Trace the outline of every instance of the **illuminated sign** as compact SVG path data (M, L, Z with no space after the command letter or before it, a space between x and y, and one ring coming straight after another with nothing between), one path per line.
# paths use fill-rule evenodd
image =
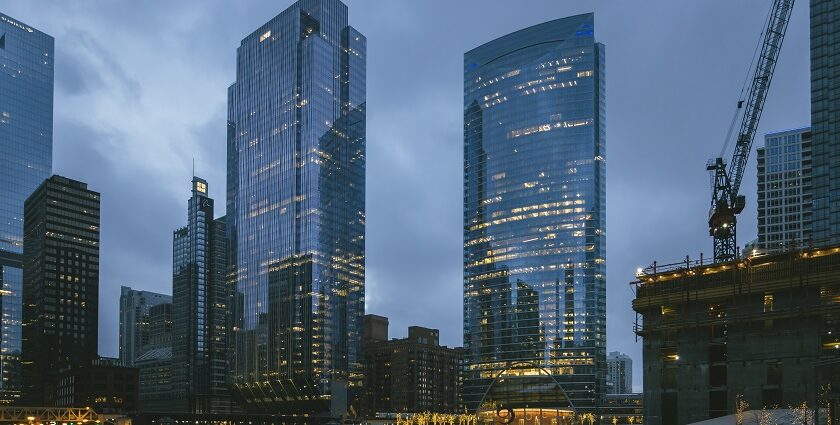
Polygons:
M206 183L199 181L197 181L195 187L198 192L202 193L206 193L207 189Z
M18 28L22 30L24 30L31 33L35 31L31 28L8 18L6 16L0 15L0 20Z

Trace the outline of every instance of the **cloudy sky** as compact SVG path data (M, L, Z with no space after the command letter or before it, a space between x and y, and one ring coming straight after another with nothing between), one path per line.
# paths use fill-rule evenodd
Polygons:
M641 345L633 338L630 282L637 267L712 252L705 221L710 197L705 162L719 153L769 5L765 0L627 1L611 0L469 1L439 0L348 0L351 24L368 37L367 312L390 316L392 338L405 335L408 324L440 328L443 344L460 346L462 335L462 52L507 33L548 20L591 11L596 15L596 38L607 45L607 179L608 349L628 352L636 361L635 387L641 388ZM56 38L54 172L87 182L102 195L100 355L117 356L119 285L171 294L171 231L184 224L193 157L197 174L209 180L211 196L224 203L226 89L235 77L235 50L243 37L290 5L292 0L111 1L0 1L0 10ZM810 124L807 1L797 4L759 133ZM741 220L739 244L755 237L755 159L742 186L749 204Z

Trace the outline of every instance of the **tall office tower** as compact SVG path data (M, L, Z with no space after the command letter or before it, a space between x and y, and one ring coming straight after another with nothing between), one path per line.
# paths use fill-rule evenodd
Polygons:
M214 220L214 200L208 197L208 186L205 180L195 177L192 181L192 195L188 202L188 225L175 231L173 241L173 398L182 404L177 410L193 413L223 413L230 411L230 401L228 388L227 311L228 296L226 283L227 263L227 239L224 217Z
M2 291L0 298L0 382L0 404L10 404L20 397L21 382L20 367L22 310L21 306L23 234L23 216L24 200L51 174L52 154L53 93L53 63L54 41L52 37L0 13L0 284Z
M120 365L132 367L136 358L145 351L142 347L149 343L152 331L149 316L150 308L157 305L172 302L172 296L146 291L136 290L122 285L120 299L119 348Z
M348 7L338 0L300 0L244 38L237 52L237 79L229 88L228 111L228 215L232 254L231 278L235 281L235 343L233 389L248 411L341 414L346 405L346 388L359 382L364 305L365 155L365 67L366 39L348 24Z
M607 357L607 392L610 394L632 394L632 358L625 354L618 352L610 352Z
M579 412L593 408L604 390L606 346L605 213L605 48L594 39L594 14L585 14L542 23L507 35L466 52L464 61L464 345L466 369L463 396L467 408L475 411L494 378L500 374L522 376L545 369L561 386ZM506 370L522 365L528 373Z
M812 135L810 127L765 134L765 145L757 149L758 240L754 245L756 253L773 253L793 248L811 245L812 195Z
M825 245L840 242L840 92L836 88L840 82L840 28L837 24L840 20L840 2L833 0L811 0L810 5L811 39L811 108L813 175L813 211L812 236L816 244Z
M61 369L86 366L97 359L98 335L100 194L90 190L85 183L54 175L43 182L25 202L24 215L24 251L23 320L22 357L25 386L24 400L30 406L50 406L54 393L55 379Z

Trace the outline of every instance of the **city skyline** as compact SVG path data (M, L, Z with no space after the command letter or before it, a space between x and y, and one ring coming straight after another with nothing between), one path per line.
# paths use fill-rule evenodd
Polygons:
M638 347L629 331L629 289L626 284L635 268L658 258L664 251L651 244L639 247L645 228L657 223L671 230L672 246L694 256L701 251L709 253L711 249L703 220L708 202L706 176L702 168L705 159L717 154L734 100L734 88L740 85L764 15L753 9L728 5L715 8L715 4L689 6L705 17L719 19L716 33L709 34L707 28L696 25L679 28L680 16L674 8L658 5L653 9L679 15L668 23L675 35L668 37L685 43L684 49L696 54L670 50L668 55L638 56L648 80L633 80L643 71L632 66L640 64L627 59L633 51L616 35L628 30L626 24L617 23L620 11L599 9L604 3L595 4L599 38L610 47L609 68L625 69L627 73L612 72L607 84L609 121L608 126L611 142L610 177L608 181L610 267L608 273L609 300L608 349L629 352L638 360ZM459 38L442 56L447 64L435 63L434 70L428 64L408 62L427 67L401 75L412 78L446 75L445 89L434 88L425 98L417 97L420 111L442 123L428 131L418 126L419 116L408 113L406 101L398 101L394 112L386 96L390 82L385 74L401 68L392 63L386 66L380 61L389 51L387 47L374 54L381 45L372 44L369 85L369 108L370 196L368 265L369 279L368 312L392 317L395 329L404 329L404 324L413 323L441 329L442 341L448 345L460 345L460 173L460 113L455 108L460 106L459 54L504 34L551 19L589 11L585 5L567 7L554 6L539 12L517 14L508 22L476 32L453 30L446 33ZM118 97L147 92L126 110L130 121L149 116L145 103L163 107L157 85L123 66L126 59L97 32L50 25L56 20L37 16L24 5L9 8L3 11L57 37L56 172L89 182L103 193L103 224L110 220L113 226L103 225L103 304L115 303L120 283L151 291L168 292L166 243L158 243L166 234L145 238L149 232L119 228L119 224L147 213L149 224L163 217L166 224L157 223L150 227L166 229L170 221L177 227L182 215L183 182L189 179L189 160L195 150L177 147L178 137L171 135L163 146L175 153L176 171L164 172L160 157L150 165L128 164L125 169L115 167L120 154L141 154L147 147L136 146L139 139L126 138L120 143L123 123L114 122L103 128L86 127L88 118L77 121L69 115L80 107L62 111L82 100L91 100L92 115L101 119L109 115L100 109L110 103L85 73L92 70L77 63L72 67L67 49L77 49L104 69L113 74L98 77L105 87L127 87L126 93L117 89ZM807 61L796 60L798 54L807 54L806 9L800 4L796 9L759 135L774 130L808 125ZM225 66L211 72L220 74L219 81L232 80L232 46L252 29L283 9L285 3L259 5L262 14L233 10L236 19L227 16L225 22L236 21L236 28L223 31L225 47L214 47L218 52L208 53L199 48L196 54L202 60L224 59ZM203 150L216 151L208 156L198 149L198 171L211 181L222 182L224 166L224 118L219 122L214 122L202 130L189 129L188 120L176 121L177 131L196 139L204 138ZM391 31L413 42L428 58L434 42L422 40L418 32L398 32L389 24L380 30L373 25L374 17L365 15L364 3L348 2L353 23L372 40L381 43L383 31ZM630 109L641 109L632 95L637 84L642 86L660 83L664 88L658 101L648 103L647 113L625 116ZM679 98L666 93L669 86L698 75L692 67L702 69L700 75L712 82L701 91L695 89ZM117 317L103 305L103 335L100 341L100 354L113 355L117 347L115 330L107 317ZM748 197L748 213L752 218L743 217L739 242L745 242L755 236L753 191L744 191ZM88 164L69 152L71 147L90 153L107 168L99 174L83 168ZM684 194L672 205L652 199L665 187L682 189ZM392 255L407 256L429 268L446 270L416 277L416 266L401 264ZM438 285L431 295L411 292L412 297L398 297L398 292L414 290L416 282L434 281ZM224 98L225 82L199 84L202 91L213 92L211 105ZM205 33L213 20L201 13L185 26ZM417 5L384 6L382 12L405 18ZM137 236L144 236L135 253L107 254L109 248L118 252ZM433 206L421 206L422 215L408 205L437 202L438 196L453 204L440 211ZM394 251L392 228L406 229L412 232ZM150 272L135 266L124 271L118 269L130 259L143 259L138 263L164 272ZM693 135L666 131L689 123L693 123L700 130ZM412 130L421 130L422 136L412 144L396 141ZM149 193L138 189L142 175L159 184ZM638 37L654 37L657 32L639 23ZM108 202L123 202L139 209L128 214L127 206L114 207L109 213ZM796 84L778 83L792 77L797 81L801 98L791 95ZM406 183L403 198L392 199L399 182ZM673 169L675 177L666 182L654 177ZM670 155L685 159L678 167L665 162ZM199 96L188 105L197 105L201 111L208 97ZM224 200L223 186L217 183L213 197ZM500 10L500 3L488 5L488 17ZM94 24L105 15L95 15L80 21ZM104 144L95 148L90 137L81 137L83 131ZM428 183L419 183L428 174L442 174ZM116 182L128 183L133 190L122 192ZM695 14L686 13L691 23L704 21ZM462 8L456 8L455 16L462 19L468 16ZM184 65L176 62L174 74L185 73ZM199 120L217 119L218 111L213 111ZM651 25L667 21L661 18L639 22ZM423 145L438 137L447 141L436 145ZM697 40L685 42L685 34L697 33ZM129 25L123 32L141 34L140 30ZM633 221L643 214L654 216L640 223ZM153 212L148 205L164 206L165 211ZM730 57L718 50L729 45ZM676 211L681 218L662 217ZM638 205L657 209L654 214ZM62 76L61 66L72 71ZM420 254L426 261L418 261L413 254ZM754 180L745 181L744 188L754 184ZM172 81L183 82L183 77L173 77ZM648 202L633 203L646 196ZM448 106L438 109L438 100ZM640 140L642 135L650 136L652 140ZM681 123L669 128L668 121ZM161 251L163 259L157 258L155 251ZM633 125L645 130L633 132ZM418 223L421 230L409 229ZM111 78L123 78L122 82L114 82ZM445 226L429 222L445 221ZM667 59L677 57L676 65ZM187 57L195 51L182 52ZM116 260L110 265L107 256ZM393 284L407 279L409 283ZM382 179L395 181L383 184ZM725 25L738 22L742 25Z

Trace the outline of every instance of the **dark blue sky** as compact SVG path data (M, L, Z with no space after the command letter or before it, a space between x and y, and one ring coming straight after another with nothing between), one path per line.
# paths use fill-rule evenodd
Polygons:
M404 336L410 324L440 328L443 344L460 346L462 329L462 52L512 31L552 19L595 10L597 40L606 44L607 106L607 177L608 349L627 352L635 359L635 385L641 389L641 347L632 334L631 282L635 268L657 261L671 261L712 251L705 224L710 196L704 161L718 155L770 2L757 0L541 1L349 0L350 23L368 37L367 312L390 316L392 337ZM85 181L102 193L102 239L100 295L100 355L117 355L119 285L171 294L171 241L173 229L184 225L193 157L197 174L209 180L211 195L224 204L226 89L235 77L235 50L243 37L293 3L289 0L233 2L221 0L120 2L97 0L81 2L0 0L0 11L56 37L54 172ZM759 132L810 125L810 101L807 2L801 1L796 6ZM749 202L741 220L739 245L755 237L755 162L752 158L742 189Z

